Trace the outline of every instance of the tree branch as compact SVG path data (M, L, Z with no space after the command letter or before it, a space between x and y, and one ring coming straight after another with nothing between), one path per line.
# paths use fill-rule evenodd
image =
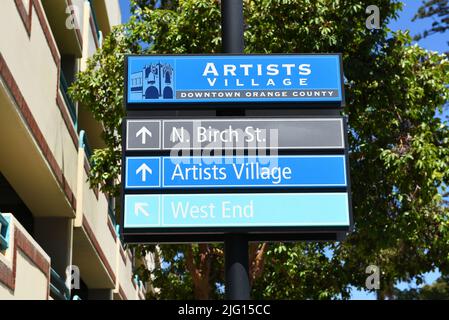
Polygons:
M261 244L250 244L249 252L250 262L250 268L249 272L250 280L250 285L252 286L256 279L260 277L263 271L265 261L264 257L266 252L268 248L268 244L267 243L263 243Z

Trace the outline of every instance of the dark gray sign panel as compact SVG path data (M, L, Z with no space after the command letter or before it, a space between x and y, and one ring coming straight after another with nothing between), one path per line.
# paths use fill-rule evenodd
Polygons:
M332 118L308 119L248 119L198 120L164 120L162 127L163 134L162 145L163 150L175 150L180 149L203 150L219 149L228 150L285 149L344 149L344 143L343 118Z
M203 120L163 120L163 130L162 149L167 150L187 149L196 150L209 150L213 149L234 150L279 149L344 149L344 131L343 118L288 118L284 119L237 119Z
M251 150L274 149L289 149L293 150L308 149L345 149L343 118L277 118L275 119L224 119L214 120L210 119L154 120L127 120L127 150Z

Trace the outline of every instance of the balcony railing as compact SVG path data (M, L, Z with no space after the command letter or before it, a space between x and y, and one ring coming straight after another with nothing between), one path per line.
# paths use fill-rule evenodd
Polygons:
M77 128L77 119L76 108L74 103L72 99L69 97L68 92L68 84L62 71L60 73L60 86L63 97L65 102L67 106L71 117L74 124L75 128Z
M4 217L0 212L0 250L6 250L9 246L9 218Z
M91 11L92 16L95 26L97 38L100 42L101 38L101 33L99 27L97 18L95 10L93 5L94 1L95 0L89 0Z
M83 149L84 149L85 155L89 162L90 163L92 155L92 150L89 144L89 142L85 130L81 130L79 134L79 147Z
M87 159L88 159L89 163L91 163L92 150L89 144L86 132L82 129L79 134L79 147L83 149L84 149L85 154ZM117 226L115 210L115 199L112 197L108 197L108 214L110 218L112 223L116 228L117 237L118 235L119 237L119 233L117 230Z
M52 268L51 269L51 273L50 290L52 297L56 300L70 300L70 292L66 285L66 284L63 278Z
M146 291L146 287L144 283L140 280L140 278L136 273L133 278L133 282L134 282L138 290L145 291Z
M110 219L111 217L111 222L112 222L114 226L116 226L116 222L115 207L115 202L113 197L108 197L108 212Z

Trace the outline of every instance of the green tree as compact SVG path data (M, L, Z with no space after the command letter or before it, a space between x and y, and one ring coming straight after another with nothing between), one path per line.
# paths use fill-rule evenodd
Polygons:
M395 289L394 298L400 300L449 300L449 276L444 276L439 277L435 282L429 285L426 285L421 288L414 288L402 290Z
M259 298L309 298L320 299L349 298L351 286L364 289L367 265L379 265L381 272L379 298L393 297L395 283L416 278L420 281L423 273L438 268L447 274L449 270L449 213L442 196L449 179L449 124L435 117L449 97L449 62L445 57L411 45L411 38L407 32L389 33L387 23L396 17L401 5L399 1L383 0L377 2L382 16L381 30L368 30L365 26L367 1L353 0L245 0L245 53L300 53L343 52L346 98L344 112L349 118L349 140L354 230L345 241L321 243L312 242L291 244L277 243L253 244L250 249L252 296ZM94 150L90 184L117 196L119 188L109 183L117 180L120 170L120 127L123 114L124 54L165 53L216 53L221 51L220 1L198 0L163 1L160 8L152 1L132 0L132 18L127 24L116 27L100 49L89 62L87 70L80 74L71 89L72 96L93 112L95 118L104 124L107 148ZM153 273L153 284L161 290L153 298L192 298L202 299L222 297L223 259L222 246L218 244L177 246L160 245L160 257L164 262ZM148 246L140 250L154 250Z

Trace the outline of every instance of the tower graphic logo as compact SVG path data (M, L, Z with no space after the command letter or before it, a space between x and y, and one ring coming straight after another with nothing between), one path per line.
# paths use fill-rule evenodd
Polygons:
M160 61L156 61L153 63L145 65L141 71L133 72L130 79L131 97L132 99L141 100L149 100L147 101L162 99L174 99L174 69L170 63L164 63Z

